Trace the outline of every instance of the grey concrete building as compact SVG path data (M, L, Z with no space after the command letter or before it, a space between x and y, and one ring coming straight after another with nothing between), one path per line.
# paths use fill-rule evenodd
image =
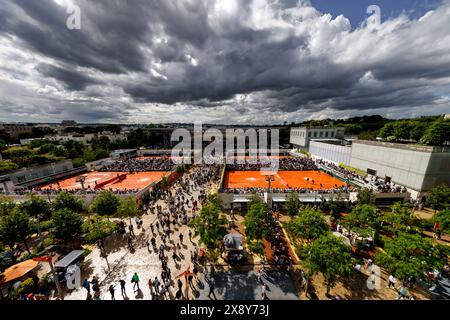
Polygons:
M299 127L297 128L291 128L290 137L290 143L294 145L294 147L302 149L308 149L311 140L320 140L339 139L343 138L344 132L344 128L338 127Z
M345 141L336 139L337 140L321 141L311 140L309 150L313 159L323 159L323 160L335 163L337 165L342 163L346 165L350 165L351 155L352 152L351 145L344 145Z
M424 195L434 187L440 184L450 184L450 147L437 147L408 145L384 142L366 141L357 141L353 142L350 166L375 174L381 177L389 177L394 183L402 185L408 188L413 198L418 198Z

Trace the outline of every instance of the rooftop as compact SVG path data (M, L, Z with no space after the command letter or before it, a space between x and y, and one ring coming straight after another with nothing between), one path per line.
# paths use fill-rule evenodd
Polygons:
M429 146L413 144L404 144L388 142L377 141L361 140L353 141L353 144L363 144L375 146L380 146L389 148L400 149L415 151L421 152L438 153L450 153L450 147L446 146L439 146L441 147L433 146Z

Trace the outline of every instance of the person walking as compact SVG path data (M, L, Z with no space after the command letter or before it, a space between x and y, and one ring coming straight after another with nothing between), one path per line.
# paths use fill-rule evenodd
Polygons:
M137 273L135 272L133 276L131 281L133 284L133 288L135 291L136 286L138 290L140 290L139 285L139 277Z
M198 268L196 264L194 264L193 268L193 272L196 279L198 282L198 272L199 272Z
M266 285L263 283L262 282L261 289L261 296L262 300L266 300L267 299L266 290Z
M130 251L133 251L133 244L131 236L129 236L128 239L128 246Z
M129 226L129 230L130 236L131 236L135 237L134 228L131 222Z
M391 274L388 278L388 286L386 287L391 288L391 285L395 290L395 286L397 282L397 279L392 275Z
M150 224L150 228L152 233L153 236L154 234L154 228L153 224Z
M213 280L209 280L208 282L209 288L209 292L208 296L212 301L211 296L212 295L214 296L214 300L217 300L217 298L214 291L215 289L214 281Z
M151 279L148 280L148 284L149 290L151 295L153 296L153 283Z
M155 278L153 282L153 287L155 288L155 292L158 296L160 294L159 289L159 281L157 277L155 275Z
M122 296L125 296L126 295L125 284L126 284L125 280L122 279L118 282L120 283L121 291Z
M180 243L182 244L183 243L183 239L184 237L182 233L179 234Z
M109 291L111 295L111 300L115 300L115 290L113 285L111 284L109 288Z
M83 283L82 284L83 288L85 288L88 294L88 297L91 293L90 292L90 284L91 284L88 279L84 279Z
M192 241L192 232L189 228L188 236L189 234L189 240Z
M177 282L177 283L179 291L183 290L182 289L182 282L179 278Z

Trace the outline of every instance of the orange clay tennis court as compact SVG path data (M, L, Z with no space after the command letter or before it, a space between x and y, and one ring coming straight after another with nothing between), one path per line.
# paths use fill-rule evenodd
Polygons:
M167 171L157 171L153 172L138 172L131 174L127 172L90 172L83 174L74 177L59 181L59 186L56 182L43 186L42 189L57 189L72 190L81 189L81 182L79 182L79 177L85 177L84 185L86 189L94 189L96 184L100 184L112 180L111 182L105 184L101 189L129 190L132 189L141 189L161 180L165 176L167 176L171 173ZM126 175L125 179L121 180L116 178L122 175Z
M271 188L277 188L281 189L292 188L310 188L316 190L326 190L347 185L345 183L325 173L318 171L279 171L275 172L251 171L227 171L225 174L225 178L224 187L228 189L253 188L267 188L268 184L264 176L269 174L274 176L275 181L271 182ZM307 182L306 178L310 178Z

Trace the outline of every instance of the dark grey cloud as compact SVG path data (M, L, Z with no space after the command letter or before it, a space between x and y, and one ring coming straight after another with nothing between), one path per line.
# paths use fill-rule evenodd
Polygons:
M100 84L101 82L80 72L63 68L48 64L40 63L36 68L43 76L50 77L62 82L67 89L77 91L83 90L89 85L96 84Z
M0 55L0 72L11 78L0 83L0 92L20 92L20 85L12 79L20 79L28 95L12 94L2 99L4 103L34 106L39 109L51 102L57 105L51 111L70 108L70 114L81 119L136 119L136 113L147 110L163 118L155 109L173 115L176 122L188 111L208 109L206 117L217 119L230 116L229 121L247 119L253 120L254 114L273 114L269 121L307 114L320 114L324 110L340 113L350 113L395 110L396 114L426 106L427 112L435 105L440 112L445 106L450 80L450 36L447 31L450 14L450 1L443 1L442 5L419 20L410 20L406 17L399 17L385 22L374 31L365 26L353 28L345 17L332 17L314 10L309 1L279 0L256 1L238 0L201 1L197 0L137 0L130 2L119 0L72 0L82 11L82 30L70 30L66 28L66 0L4 0L0 9L0 47L5 53ZM35 72L9 66L6 60L17 58L34 65ZM4 109L6 115L11 109Z

